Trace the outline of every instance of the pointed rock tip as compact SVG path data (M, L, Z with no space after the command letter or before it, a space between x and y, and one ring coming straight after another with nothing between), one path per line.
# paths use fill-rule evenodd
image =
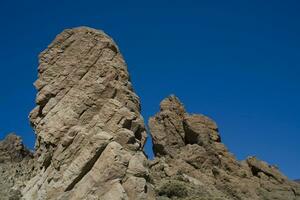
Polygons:
M79 27L68 28L70 29L65 29L65 31L70 30L77 32L86 31L98 33L107 35L103 30L99 29L92 28L87 26L77 26Z
M7 134L3 140L0 142L5 142L20 141L18 142L22 143L22 141L21 137L16 134L17 133L12 132L12 133Z
M185 111L184 105L183 105L179 99L179 98L172 94L172 95L169 96L162 100L160 104L160 110L163 111L169 110L170 111L179 111L180 113L184 113Z
M4 140L0 141L0 150L2 153L2 159L0 154L0 160L3 160L3 155L10 155L11 158L13 158L13 161L17 161L18 162L22 160L24 158L28 156L28 157L32 157L32 152L26 148L24 144L23 143L22 138L14 133L9 133L5 138Z
M63 30L58 36L68 34L66 35L71 35L76 34L80 36L87 34L100 36L100 38L104 38L108 40L106 41L112 44L110 45L115 47L112 48L115 48L115 51L119 51L119 49L117 45L111 36L103 31L104 30L92 28L87 26L77 26L79 27L68 28Z

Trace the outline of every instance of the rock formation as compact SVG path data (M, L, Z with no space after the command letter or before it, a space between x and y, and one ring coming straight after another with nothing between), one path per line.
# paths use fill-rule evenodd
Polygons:
M151 183L156 187L157 198L162 200L173 199L206 199L263 200L293 200L300 199L300 189L299 185L289 180L279 172L277 168L255 158L251 156L242 162L237 161L234 157L221 142L221 140L216 123L207 117L202 115L188 114L185 110L179 99L174 96L170 96L162 101L160 107L160 112L149 120L149 126L153 141L153 149L156 156L155 160L149 162Z
M210 199L239 200L300 200L300 186L296 182L290 181L274 167L252 156L242 162L237 161L222 143L216 123L204 115L189 115L177 97L171 96L162 101L160 112L149 120L149 126L153 141L153 148L156 158L148 161L142 150L147 136L143 118L140 113L140 102L132 87L125 62L117 46L111 38L101 31L85 27L63 30L39 57L38 80L34 83L37 89L36 106L30 114L30 122L36 133L35 153L33 154L24 147L19 137L10 135L0 143L0 165L1 173L0 194L1 199L48 200L163 200L173 199L198 200Z
M39 57L38 79L35 83L38 93L36 99L37 107L30 113L30 121L36 132L36 176L29 181L23 192L25 199L151 199L151 186L146 183L148 172L144 165L146 158L142 151L146 137L146 133L142 116L140 114L140 104L139 99L133 90L125 62L117 46L111 38L101 31L83 27L63 31Z
M3 141L0 141L0 199L19 199L21 196L21 191L25 186L25 182L29 180L32 176L33 164L33 154L29 150L25 148L20 137L17 136L13 133L9 134Z

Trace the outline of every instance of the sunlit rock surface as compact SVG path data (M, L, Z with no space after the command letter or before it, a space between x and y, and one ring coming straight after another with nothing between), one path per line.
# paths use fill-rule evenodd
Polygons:
M277 168L266 163L254 157L250 157L242 162L237 161L235 157L229 152L221 140L216 123L206 116L187 113L178 98L174 96L170 96L162 101L160 107L160 111L153 117L149 121L149 126L153 140L153 148L154 152L157 157L154 161L149 161L151 183L155 184L157 198L162 200L173 199L212 199L257 200L293 200L300 199L300 186L283 175L282 175Z
M36 99L37 107L30 113L30 119L37 136L35 152L37 175L28 182L26 187L23 191L24 199L151 199L151 187L146 181L148 171L144 167L145 157L142 151L146 137L146 133L143 120L140 114L140 104L138 96L134 93L125 62L117 46L111 38L101 31L85 27L80 27L73 29L68 29L59 34L46 50L41 53L39 57L38 79L35 83L38 93ZM133 162L142 169L136 169L129 164ZM141 174L138 170L146 171Z
M202 115L187 113L182 103L174 96L168 97L161 102L160 111L149 120L149 130L153 140L154 160L147 160L143 150L147 134L141 113L140 102L133 89L124 59L114 41L102 31L84 27L64 30L39 56L38 78L34 85L37 89L36 106L30 114L30 122L36 134L35 152L33 153L25 148L20 138L13 134L7 136L0 144L0 199L7 200L113 200L235 200L300 200L300 184L289 180L276 168L252 156L241 162L230 153L222 142L217 125L212 119Z

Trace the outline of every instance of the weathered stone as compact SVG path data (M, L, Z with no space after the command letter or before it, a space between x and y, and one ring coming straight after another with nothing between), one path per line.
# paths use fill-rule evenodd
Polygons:
M21 138L14 134L10 134L2 141L0 141L0 199L6 200L10 199L20 199L22 195L21 196L21 191L25 186L25 182L29 180L33 175L33 153L27 149L25 147L22 142Z
M59 34L46 50L40 54L39 72L38 79L35 83L38 92L36 100L37 106L30 114L30 120L35 130L37 138L36 143L36 161L37 175L28 182L27 186L23 191L24 199L108 199L139 199L132 194L128 195L121 184L130 177L134 180L146 182L147 169L142 167L145 157L142 151L146 138L146 133L142 116L140 114L140 105L138 96L134 93L125 62L117 46L111 38L101 31L85 27L80 27L66 30Z
M156 156L161 156L168 155L172 156L176 154L179 148L185 145L184 140L184 128L182 123L184 116L184 107L175 96L171 96L161 102L161 108L160 106L161 111L154 117L149 119L149 125L150 131L152 135L154 145L153 149Z
M193 144L206 145L211 141L220 142L220 137L218 133L218 129L216 123L207 117L202 115L185 115L184 121L185 137L185 142L189 144Z
M233 156L221 142L221 138L218 132L218 128L215 122L207 117L202 115L190 115L185 111L183 106L175 96L171 96L162 101L160 112L149 120L149 126L153 140L153 147L154 153L159 157L149 163L150 171L150 179L156 187L156 191L157 199L217 199L250 200L269 200L273 199L284 200L293 200L300 199L298 192L300 187L295 183L291 182L274 167L267 164L253 157L248 158L245 162L240 162Z
M146 134L144 122L140 112L140 104L138 96L134 93L125 62L117 46L111 38L101 31L85 27L63 30L40 56L38 72L38 80L34 83L37 89L36 106L30 114L30 121L36 133L35 155L25 148L20 138L14 135L7 136L5 140L0 142L0 198L6 200L18 199L31 200L152 200L202 200L206 199L231 200L300 200L300 184L289 180L275 167L253 157L240 162L228 150L221 140L218 127L214 121L206 116L187 113L182 103L173 95L163 100L160 105L160 111L148 121L153 141L153 149L156 156L154 160L147 160L142 151L146 140Z
M259 176L263 175L260 173L264 173L263 174L271 177L275 179L279 182L281 183L287 180L287 177L283 176L278 170L276 167L268 165L266 162L258 160L257 158L253 157L248 157L246 161L248 164L254 176Z
M146 196L147 190L147 184L145 179L143 178L131 176L124 182L123 186L128 195L129 199L135 199L144 200L148 199L147 194Z

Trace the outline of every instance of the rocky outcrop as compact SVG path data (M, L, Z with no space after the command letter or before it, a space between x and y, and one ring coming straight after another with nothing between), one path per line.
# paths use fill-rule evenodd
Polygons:
M111 38L101 31L85 27L64 30L40 56L38 79L35 83L38 93L36 99L37 107L30 113L30 121L36 133L36 163L37 175L28 182L27 186L23 191L24 199L120 199L151 199L152 188L146 181L148 172L144 165L146 158L142 151L146 138L146 133L142 116L140 114L140 104L138 96L134 93L125 62L117 46Z
M293 200L300 199L300 187L295 183L289 180L279 172L277 168L257 159L254 157L249 157L246 161L240 162L229 152L221 140L216 123L208 117L201 115L189 114L185 111L184 107L177 97L171 96L162 101L160 107L160 112L149 120L149 126L153 141L153 149L156 156L155 160L149 162L150 172L150 180L156 187L156 191L157 199L217 199L250 200Z
M3 141L0 141L0 181L0 199L19 199L21 196L21 190L25 187L25 183L32 177L33 173L32 174L33 168L33 155L31 151L25 148L20 137L17 136L13 133L7 135Z
M46 50L39 55L38 80L34 83L37 89L36 106L30 114L30 122L36 134L35 150L34 154L25 148L20 138L13 134L8 136L0 144L0 199L49 200L175 200L210 200L214 199L233 200L300 200L300 184L290 181L276 168L254 157L250 157L239 163L221 141L218 128L215 122L206 116L187 113L183 105L176 96L170 96L161 102L160 112L149 120L149 126L153 141L153 148L156 158L148 161L142 151L147 137L144 121L140 113L140 102L132 87L125 62L117 46L111 38L101 31L85 27L64 30L59 34Z

